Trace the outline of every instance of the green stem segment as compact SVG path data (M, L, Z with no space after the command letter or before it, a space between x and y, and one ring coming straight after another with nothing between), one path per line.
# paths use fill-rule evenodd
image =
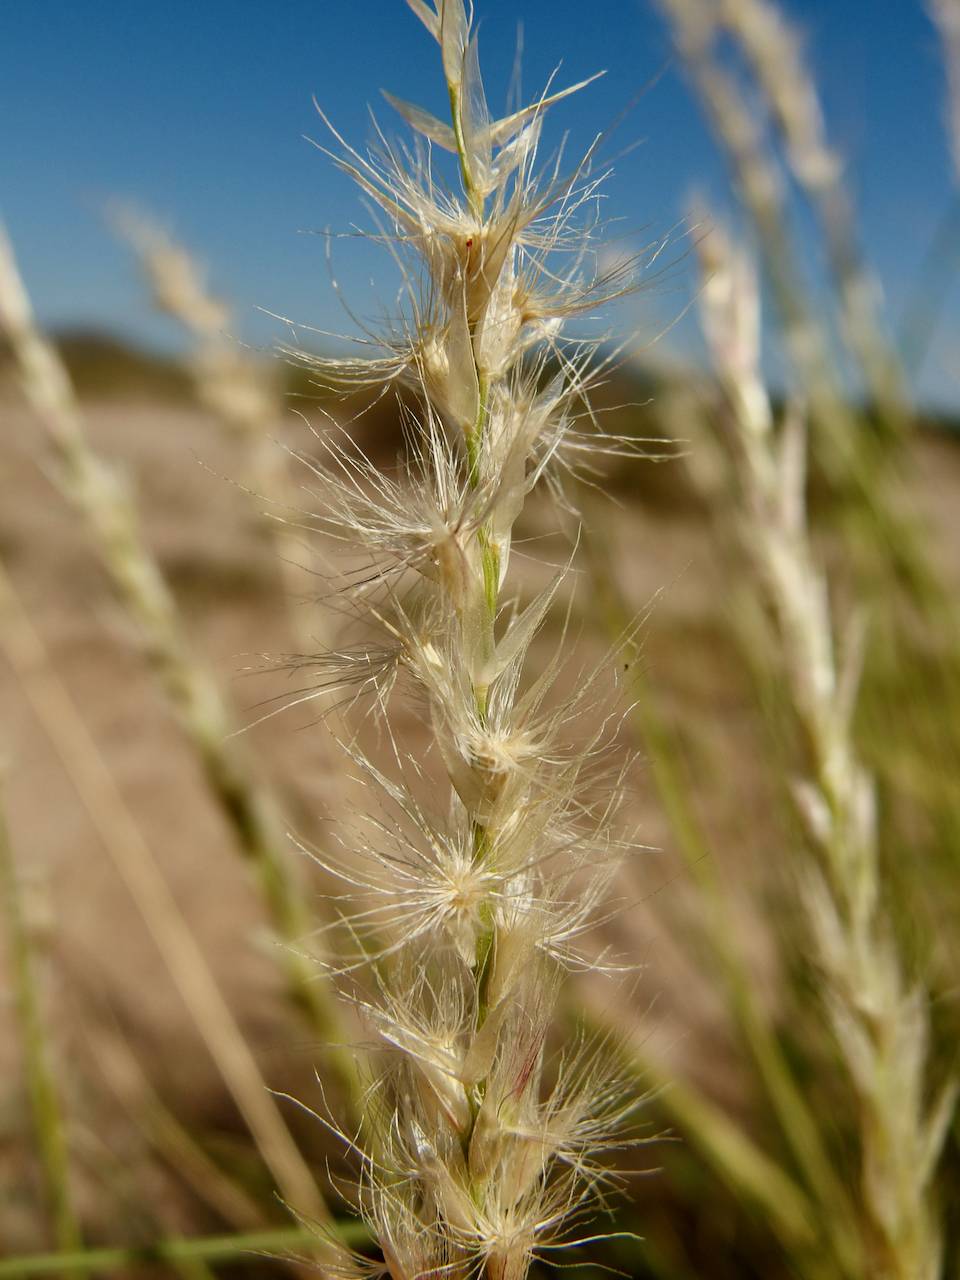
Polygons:
M50 1059L33 960L33 949L28 925L24 913L5 821L0 812L0 888L9 939L15 1005L24 1055L25 1072L36 1133L38 1154L43 1167L57 1244L63 1250L77 1250L81 1244L81 1237L70 1194L68 1151L60 1102ZM77 1267L75 1271L86 1272L86 1267Z
M453 131L465 194L472 210L481 221L483 213L483 197L476 187L470 169L462 123L462 99L459 86L447 82Z
M485 623L486 640L484 648L492 658L495 647L495 630L500 582L500 552L489 526L482 526L477 533L486 614ZM477 363L474 351L474 361L478 392L476 421L465 426L464 434L469 484L474 491L480 487L483 473L482 465L484 442L489 415L490 379ZM460 87L448 82L451 117L465 195L472 212L481 225L484 218L484 198L476 187L471 173L462 126ZM474 970L479 994L477 1024L478 1030L485 1022L488 1010L487 994L496 962L496 926L491 918L478 940ZM473 861L480 862L490 855L492 844L489 829L480 822L474 822ZM480 722L487 722L488 686L474 683L473 692Z
M122 1271L128 1274L132 1268L168 1263L174 1264L188 1260L223 1261L235 1259L247 1254L277 1254L295 1249L305 1256L315 1256L324 1248L315 1231L307 1227L263 1230L255 1233L162 1241L151 1245L107 1247L70 1252L28 1255L0 1260L0 1278L17 1278L48 1275L56 1273L77 1275L91 1271L106 1273ZM365 1225L356 1220L336 1223L337 1237L347 1244L363 1245L369 1241L369 1233Z

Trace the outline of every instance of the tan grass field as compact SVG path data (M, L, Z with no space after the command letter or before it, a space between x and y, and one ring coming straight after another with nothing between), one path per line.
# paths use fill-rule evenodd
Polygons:
M242 1127L126 890L117 878L15 675L5 665L0 690L10 828L30 896L58 1075L68 1107L81 1210L92 1234L113 1241L122 1204L123 1238L203 1232L221 1221L184 1172L150 1142L153 1095L215 1156L243 1170ZM153 851L257 1055L268 1086L315 1106L322 1052L284 1008L273 943L261 907L183 741L138 654L136 637L117 606L83 529L49 478L38 432L27 412L7 398L2 407L3 466L0 541L13 581ZM763 899L783 836L755 700L729 635L727 614L737 589L717 531L695 504L656 505L622 491L604 506L616 570L627 602L646 616L640 635L644 665L664 718L688 736L694 803L709 832L719 873L732 894L737 926L758 991L775 1007L779 982ZM134 402L91 403L90 432L101 453L119 461L134 482L147 537L173 587L196 646L230 694L239 726L257 720L260 700L285 692L293 676L284 672L245 672L293 649L285 591L258 512L266 506L246 493L236 448L200 410ZM687 933L703 907L679 859L642 751L631 775L630 814L650 852L632 858L620 886L628 907L608 929L613 941L643 966L614 1009L624 1028L676 1074L696 1081L728 1110L750 1112L749 1096L710 973L704 973ZM344 778L313 704L284 710L246 732L244 746L276 789L298 833L315 838L359 801L357 785ZM4 1006L0 1034L0 1233L5 1254L43 1248L31 1127L10 1007ZM955 497L960 488L960 444L926 433L911 444L912 490L943 573L960 585L960 538ZM603 644L590 585L578 584L574 618L598 656ZM289 1118L316 1162L325 1144L315 1125L288 1106ZM277 429L292 446L310 448L305 426L292 414ZM304 572L302 609L310 610L318 585ZM526 518L524 536L536 538L541 522L536 504ZM641 1225L649 1182L643 1179L638 1202ZM640 1163L658 1163L655 1149Z

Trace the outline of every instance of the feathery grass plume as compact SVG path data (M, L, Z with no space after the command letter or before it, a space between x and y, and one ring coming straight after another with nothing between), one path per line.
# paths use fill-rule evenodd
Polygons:
M736 75L724 64L718 44L725 18L736 20L759 76L773 77L762 61L763 42L744 14L754 17L759 1L737 8L738 0L656 0L667 21L714 134L728 156L738 195L752 222L783 333L793 383L808 403L816 462L841 500L856 499L854 513L866 517L848 524L852 543L876 577L876 547L881 545L888 558L882 565L883 589L888 595L891 566L925 616L947 631L955 649L960 625L952 599L933 567L921 533L900 507L900 475L890 465L890 452L870 425L846 401L829 340L807 289L791 233L787 193L762 114L751 107ZM822 217L829 234L839 237L833 253L843 261L850 316L859 315L870 326L863 297L843 190L828 174L832 157L818 127L820 113L812 87L801 88L804 75L795 56L785 70L792 87L769 88L771 105L798 166L805 171L810 189L818 172L823 189L831 193ZM785 59L794 52L786 28L779 23L778 55ZM951 698L957 697L957 672L947 668L940 674ZM885 391L880 398L888 406L896 403ZM862 322L848 337L865 334ZM775 25L769 15L764 30Z
M337 1027L328 993L301 949L311 922L282 818L266 788L258 781L231 737L231 717L214 679L192 652L174 599L156 561L141 534L134 500L118 471L99 457L88 442L81 413L63 362L49 340L38 329L7 238L0 227L0 330L9 337L26 397L44 427L59 464L58 481L88 525L117 594L137 625L148 658L186 735L200 759L208 785L242 853L254 869L273 927L282 944L281 960L292 1000L331 1046L330 1059L349 1088L353 1074L347 1055L337 1053Z
M611 758L610 719L597 716L598 680L585 680L565 703L557 693L558 658L533 669L529 649L566 575L562 569L541 594L522 607L507 587L513 529L530 491L593 448L623 448L600 432L585 402L595 342L564 337L563 323L628 288L626 275L591 271L597 227L592 154L565 173L561 155L539 168L538 147L546 109L583 86L551 91L502 119L491 118L484 98L472 19L462 0L407 0L439 47L452 118L449 124L406 102L388 99L419 136L412 147L386 139L365 155L330 128L341 149L333 157L386 218L378 238L389 239L403 270L406 307L375 351L345 362L293 353L328 377L352 385L408 384L420 394L420 413L407 419L407 465L394 475L381 473L335 430L312 467L321 527L358 553L364 573L347 588L353 610L379 625L384 642L319 658L324 682L370 690L397 768L390 775L370 761L352 737L346 748L381 808L362 823L343 862L324 864L345 883L347 949L339 970L380 1041L383 1066L371 1085L360 1132L346 1141L360 1165L354 1197L383 1250L383 1267L395 1280L442 1274L521 1280L533 1258L579 1241L579 1226L613 1181L603 1162L636 1104L612 1053L584 1037L555 1062L547 1050L557 988L565 970L600 968L584 936L603 909L604 892L625 849L616 818L623 770ZM399 681L426 707L433 748L421 759L395 738L392 700ZM460 194L444 183L437 150L456 157ZM367 1259L343 1257L345 1275L372 1267Z
M934 1280L940 1273L940 1233L931 1181L956 1098L952 1082L930 1103L927 1082L928 1017L926 992L905 974L885 908L879 870L873 781L858 759L852 736L862 645L862 628L853 627L838 641L825 582L806 534L804 422L795 407L778 433L760 369L759 330L760 301L754 269L749 257L715 228L700 246L704 277L700 314L709 349L728 404L726 441L739 492L742 543L777 631L780 671L805 754L793 792L812 856L800 871L801 900L824 984L825 1006L858 1102L865 1241L868 1273L884 1280Z

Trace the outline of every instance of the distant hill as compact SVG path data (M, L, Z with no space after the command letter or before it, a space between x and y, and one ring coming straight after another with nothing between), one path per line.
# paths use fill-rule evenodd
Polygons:
M83 397L126 397L132 394L152 399L178 400L191 398L190 378L178 360L146 350L112 334L78 328L59 331L54 337L79 395Z
M53 332L52 336L65 362L72 381L81 398L141 398L156 401L182 401L191 398L190 379L178 361L141 348L118 336L105 332L83 328L71 328ZM12 361L8 346L0 335L0 386L13 378Z
M81 399L130 399L168 403L188 403L196 401L189 372L181 360L149 350L113 333L82 327L55 330L53 337ZM653 441L664 438L663 407L671 392L683 386L709 396L710 377L692 367L631 362L610 369L604 381L591 392L591 404L604 430L631 438L644 437ZM395 397L360 391L345 401L312 370L279 360L273 365L279 391L295 406L323 403L338 417L356 417L355 425L366 446L392 453L399 443L400 416ZM960 419L948 414L920 410L914 419L918 428L960 439ZM13 368L9 349L0 335L0 391L13 380ZM606 483L616 486L629 475L633 484L633 467L624 470L613 461L601 467ZM417 413L413 393L405 390L400 396L411 413ZM670 430L683 436L682 423L670 422ZM665 489L673 491L675 481L663 479ZM670 468L671 477L680 469Z

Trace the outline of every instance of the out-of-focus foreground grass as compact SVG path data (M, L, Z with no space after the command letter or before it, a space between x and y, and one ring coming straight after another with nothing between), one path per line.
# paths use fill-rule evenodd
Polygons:
M397 403L345 400L283 363L262 364L222 337L225 317L169 243L135 222L133 238L161 303L190 330L194 357L180 366L89 334L62 335L58 347L80 402L25 403L10 351L0 367L3 505L0 509L0 632L4 832L0 839L6 1000L0 1010L0 1274L256 1275L304 1268L313 1238L277 1195L305 1218L349 1215L338 1195L350 1163L306 1107L348 1116L360 1104L350 1059L338 1050L357 1029L335 1025L321 966L334 883L295 851L290 834L315 847L346 832L361 783L337 759L322 719L336 698L317 696L316 655L351 638L330 585L332 550L310 526L309 430L348 420L363 449L383 461L401 447ZM623 869L620 910L596 938L638 967L619 997L582 987L568 1014L612 1026L647 1101L638 1132L657 1141L628 1152L615 1226L642 1239L612 1239L590 1255L629 1274L663 1279L867 1275L878 1247L864 1206L862 1110L837 1048L800 898L808 839L792 802L805 757L769 603L750 583L742 491L728 455L738 392L721 369L679 372L625 361L593 397L608 432L663 443L657 463L613 460L575 495L583 523L575 591L558 603L541 639L545 655L569 625L599 662L626 633L622 738L638 754L630 776L631 816L650 850ZM851 211L801 58L766 2L662 0L694 91L728 157L783 362L809 424L808 504L813 545L828 582L838 634L863 619L864 655L852 739L875 784L882 899L902 971L924 991L930 1024L924 1092L936 1100L957 1067L960 889L960 424L924 418L911 406L904 355L915 361L931 314L922 304L898 347L875 309ZM960 1265L958 1128L945 1110L946 1140L933 1180L942 1223L944 1275ZM831 270L830 312L801 270L787 211L802 199L816 212ZM545 560L568 554L544 540L536 500L523 532ZM762 125L744 116L744 82L758 84L769 118ZM796 395L773 400L778 430ZM717 51L721 38L738 44L735 65ZM709 214L690 235L711 244ZM530 587L547 572L530 558Z

